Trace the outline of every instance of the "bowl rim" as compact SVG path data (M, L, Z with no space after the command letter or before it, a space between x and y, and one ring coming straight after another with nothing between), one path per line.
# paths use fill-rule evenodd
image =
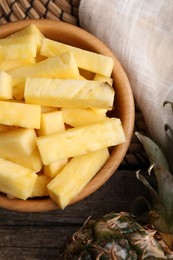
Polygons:
M76 197L71 201L69 205L79 202L93 193L97 190L114 174L124 158L129 147L133 132L134 127L135 113L135 108L133 95L129 80L122 65L117 58L113 52L109 49L107 45L93 35L81 28L77 26L64 22L60 21L56 21L45 19L28 19L8 23L1 26L0 35L0 39L19 30L33 23L39 28L44 35L46 31L52 32L57 30L58 33L64 32L64 28L67 34L71 34L73 30L74 36L80 38L84 44L87 37L87 41L91 48L95 47L99 45L99 53L107 55L113 57L114 61L114 66L112 76L116 80L116 85L115 89L120 88L119 84L124 86L121 90L124 93L121 97L122 101L120 105L126 104L126 108L125 112L121 107L122 119L121 117L126 138L126 143L118 145L113 148L111 154L112 152L113 158L111 156L106 163L102 168L96 175ZM39 212L55 210L59 209L58 205L57 205L49 198L28 199L24 201L19 199L9 199L4 195L0 195L0 207L5 208L11 210L27 212ZM117 155L115 159L115 155Z

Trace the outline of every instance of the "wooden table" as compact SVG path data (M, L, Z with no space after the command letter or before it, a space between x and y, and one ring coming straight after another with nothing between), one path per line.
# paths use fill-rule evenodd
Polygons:
M99 217L112 211L126 211L130 209L130 206L136 196L142 194L148 196L146 189L136 178L135 172L136 168L129 170L120 168L99 190L82 201L74 205L69 206L64 210L58 210L42 213L27 213L10 211L5 209L0 208L0 260L23 260L30 259L28 260L37 259L59 259L60 251L65 242L82 224L90 215L92 218Z

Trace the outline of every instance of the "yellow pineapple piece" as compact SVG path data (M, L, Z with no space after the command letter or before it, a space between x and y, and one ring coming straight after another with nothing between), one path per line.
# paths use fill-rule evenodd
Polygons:
M110 85L112 86L113 84L113 78L104 76L99 74L95 74L94 78L92 79L98 81L106 82Z
M33 36L35 41L37 45L37 51L39 51L39 49L40 49L43 38L44 37L40 30L38 29L36 25L32 24L29 25L21 29L13 34L11 34L11 35L7 37L10 38L17 38L22 36L31 35Z
M72 128L64 131L53 133L46 136L42 136L37 138L37 144L44 166L52 162L66 158L77 156L84 154L88 152L92 152L100 149L126 142L125 141L125 137L123 129L120 120L115 118L108 118L101 122L93 124L85 125L86 126Z
M40 129L38 130L38 134L40 135L44 135L52 133L57 131L61 131L65 130L64 120L63 119L63 115L61 111L51 111L53 112L43 113L41 115L41 120Z
M36 60L33 56L32 58L24 59L10 60L0 61L0 70L6 71L7 72L11 70L16 69L20 67L21 67L33 64L37 61Z
M38 197L49 196L49 193L47 187L48 184L51 180L51 178L42 174L38 174L38 176L34 186L33 189L31 196L32 197Z
M40 155L38 151L38 150L37 146L32 153L28 155L17 157L10 158L11 161L18 164L30 169L37 173L40 171L43 165Z
M109 157L109 154L108 149L103 149L98 151L97 151L76 157L71 159L70 161L63 169L48 185L48 189L50 196L54 202L58 204L61 209L64 209L70 202L87 184L96 174L101 168L105 163Z
M66 159L62 159L55 162L53 162L47 165L44 165L44 174L51 177L55 177L64 167L68 162L68 159L64 158Z
M3 71L0 71L0 100L4 100L11 99L12 97L12 81L11 74L10 76L7 72Z
M32 170L4 159L0 157L0 191L14 197L19 198L25 200L31 196L37 177L37 174L33 171Z
M104 112L104 114L98 113L92 110L92 109L74 108L62 108L61 110L63 114L64 122L69 125L74 127L81 126L85 125L99 122L103 120L105 120L106 116Z
M14 102L4 101L0 101L0 123L2 124L19 126L29 128L36 128L36 129L40 128L40 127L41 107L38 105L27 104Z
M29 155L33 152L36 147L36 139L37 137L35 131L32 129L24 129L20 128L22 129L18 129L6 132L1 132L0 135L0 157L7 159L15 158Z
M29 59L36 57L37 49L37 44L33 35L28 35L24 36L11 38L6 38L0 39L0 62L7 60L25 60Z
M114 62L113 58L92 52L88 51L75 47L46 38L44 38L42 42L40 53L44 56L50 57L60 55L65 52L69 51L73 52L77 65L79 68L87 70L96 73L110 77L113 68Z
M62 107L71 107L90 108L103 108L108 110L112 109L114 98L114 89L108 84L104 82L92 81L86 80L64 79L56 79L34 78L30 78L32 79L27 79L25 87L25 91L24 95L26 103L39 104L43 106Z
M62 54L60 57L54 57L48 58L42 61L26 67L16 69L9 72L12 77L13 77L13 86L14 86L23 82L24 83L27 77L28 78L33 78L38 77L49 78L53 77L54 78L67 78L78 79L79 77L79 73L73 54L70 52Z
M39 131L38 132L39 135L44 135L59 131L61 131L65 130L64 120L63 119L63 115L61 111L52 111L54 112L44 113L41 116L41 126ZM67 159L63 159L56 162L51 163L48 165L44 166L43 171L44 169L44 174L46 174L48 176L53 177L57 175L58 173L64 166L68 161Z

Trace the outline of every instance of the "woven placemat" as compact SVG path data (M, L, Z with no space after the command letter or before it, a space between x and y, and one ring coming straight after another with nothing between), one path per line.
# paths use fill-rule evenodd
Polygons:
M8 22L20 20L25 19L43 19L59 20L79 26L78 12L80 0L29 0L31 1L23 0L17 0L19 1L11 0L0 0L0 24L4 24ZM124 159L121 165L124 169L128 169L136 167L145 168L148 166L148 161L142 148L134 133L132 139L130 146ZM135 117L136 115L134 132L139 131L146 132L146 126L142 115L140 111L136 105L136 108Z
M73 1L67 0L29 0L31 1L23 0L1 0L0 3L0 24L4 24L11 21L15 21L25 19L42 19L61 20L75 25L79 25L78 20L78 9L80 1L81 0L71 0Z

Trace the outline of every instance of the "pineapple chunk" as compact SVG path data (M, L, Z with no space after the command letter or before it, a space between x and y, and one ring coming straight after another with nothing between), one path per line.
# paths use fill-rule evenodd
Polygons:
M37 49L37 44L33 35L28 35L24 36L11 38L6 38L0 39L0 60L1 62L7 60L21 60L25 59L25 60L29 59L36 57Z
M0 99L3 100L11 99L12 97L12 79L10 75L6 72L4 71L0 71Z
M14 130L6 132L1 132L0 135L0 157L11 160L11 158L15 158L25 156L30 155L36 147L36 139L37 137L35 131L32 129L16 129L18 130Z
M40 53L44 56L50 57L60 55L65 52L69 51L73 52L78 67L92 72L100 74L105 76L110 77L113 68L114 62L113 58L92 52L88 51L75 47L65 44L52 40L45 38L44 38L42 42Z
M61 111L52 111L54 112L50 112L41 114L41 120L40 129L38 130L38 134L41 135L46 135L50 133L56 132L57 131L61 131L65 130L64 120L63 119L63 115Z
M38 176L34 186L33 189L31 196L32 197L38 197L49 196L49 193L47 187L48 184L51 180L51 178L42 174L38 174Z
M25 91L24 95L26 103L39 104L43 106L62 107L67 107L94 108L98 108L111 109L113 105L114 97L114 90L109 84L102 82L84 80L64 79L56 79L34 78L30 78L32 79L27 79L25 87Z
M48 185L48 189L50 196L54 202L58 204L61 209L64 209L69 203L87 184L96 174L101 168L105 163L109 157L109 154L108 149L103 149L98 151L79 156L71 159L70 161L63 169Z
M37 174L33 171L27 168L9 161L2 158L0 158L0 191L2 192L21 199L25 200L31 196L37 177Z
M27 104L21 103L12 102L4 101L0 101L0 123L3 124L10 125L14 125L29 128L34 128L39 129L40 127L41 107L38 105Z
M17 69L17 68L29 65L34 64L36 61L34 57L26 59L8 60L7 60L0 62L0 70L7 71L7 72L11 70Z
M37 173L40 171L43 165L40 155L38 151L38 148L36 147L33 152L29 155L22 156L18 157L10 158L10 162L11 161L18 164L30 169Z
M92 79L98 81L106 82L110 85L112 86L113 84L113 79L109 77L104 76L99 74L95 74L94 78Z
M109 118L99 123L91 124L81 127L72 128L67 130L50 134L46 136L42 136L37 138L37 144L44 166L52 162L66 158L77 156L84 154L88 152L92 152L100 149L126 142L125 141L125 137L123 129L120 120L115 118Z
M106 116L105 114L98 113L94 111L91 109L73 108L62 108L61 110L63 114L64 122L69 125L74 127L81 126L88 124L96 123L101 121L104 120L105 120Z
M23 85L27 77L28 78L33 78L37 77L52 78L50 77L57 78L67 78L78 79L79 77L79 73L73 54L69 52L70 53L65 53L59 57L51 57L39 62L32 65L21 68L16 69L9 72L10 74L13 78L12 84L14 86L18 84L23 83Z
M65 130L65 127L62 112L60 111L53 111L55 112L46 113L42 114L41 119L41 126L39 131L38 132L39 135L44 135L56 132ZM48 165L44 166L44 174L46 174L48 176L53 177L57 175L58 173L64 166L68 161L67 159L63 159L56 162L51 163Z
M44 37L40 30L35 26L37 25L31 24L27 26L18 31L13 34L11 34L11 35L7 37L10 38L17 38L22 36L31 35L33 36L37 46L37 51L39 51L39 49L40 49L43 38Z
M47 165L44 165L44 174L51 177L55 177L63 168L68 162L68 159L62 159L56 162L51 163Z

